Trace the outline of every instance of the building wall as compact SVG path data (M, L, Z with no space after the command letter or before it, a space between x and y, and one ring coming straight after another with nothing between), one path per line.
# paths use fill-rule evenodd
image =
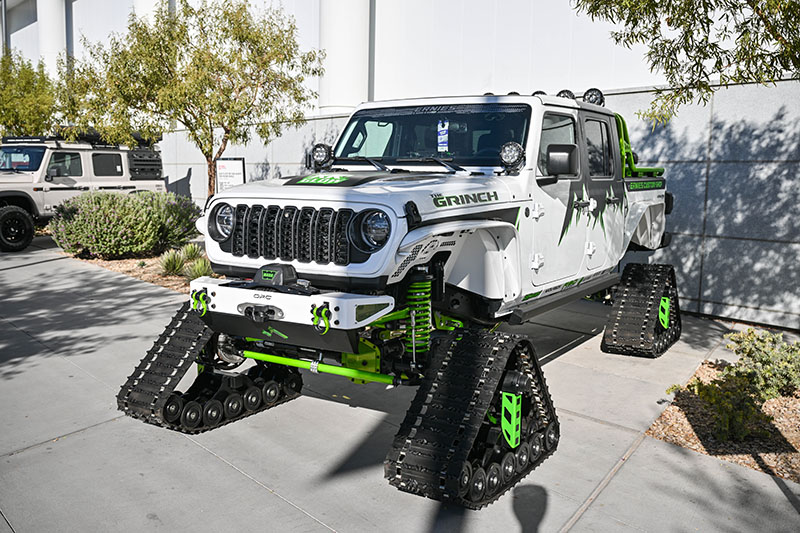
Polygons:
M633 144L642 164L666 167L669 188L676 196L675 210L668 220L668 230L674 233L672 246L658 252L629 254L626 260L673 263L677 268L683 309L799 329L800 325L800 212L796 192L800 168L800 81L779 82L775 87L744 85L718 91L706 107L687 106L667 126L654 128L636 118L636 112L647 107L654 87L665 81L646 66L643 48L624 49L615 45L607 35L614 27L579 16L564 0L436 0L252 0L256 10L279 5L296 19L301 49L326 48L330 51L325 82L309 80L309 88L320 93L320 105L308 111L308 123L265 145L257 139L245 146L230 146L223 157L245 157L248 180L288 176L300 171L305 154L315 142L333 142L345 122L348 110L360 102L353 95L365 94L376 100L426 96L545 91L552 94L565 87L578 93L595 86L606 92L609 107L627 117ZM153 0L66 0L69 47L78 58L86 52L81 37L91 42L104 41L112 31L123 32L130 12L152 9ZM206 164L201 155L179 128L160 143L166 174L171 182L189 178L192 195L199 204L206 198ZM10 44L32 60L38 59L40 39L36 6L52 0L7 0ZM351 10L359 28L349 27L336 17L320 17L332 10ZM347 52L360 46L370 48L356 60ZM356 80L363 80L351 91L339 91Z

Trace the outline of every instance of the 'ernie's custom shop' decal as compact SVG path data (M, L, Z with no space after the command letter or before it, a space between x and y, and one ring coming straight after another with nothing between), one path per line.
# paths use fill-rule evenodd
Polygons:
M627 190L632 191L652 190L661 189L665 189L665 180L650 180L646 181L626 181Z

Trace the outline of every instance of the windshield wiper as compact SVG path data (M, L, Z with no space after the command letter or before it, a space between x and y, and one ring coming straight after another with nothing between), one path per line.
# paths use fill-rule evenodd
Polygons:
M338 157L334 158L334 162L337 161L364 161L369 163L374 166L377 170L389 172L390 170L388 167L381 163L376 159L363 156L354 156L352 157Z
M399 158L396 160L398 163L403 162L434 162L439 164L447 169L452 172L466 172L465 169L457 165L450 163L443 159L435 157L420 157L418 158Z
M21 173L23 172L16 168L0 168L0 171L8 172Z

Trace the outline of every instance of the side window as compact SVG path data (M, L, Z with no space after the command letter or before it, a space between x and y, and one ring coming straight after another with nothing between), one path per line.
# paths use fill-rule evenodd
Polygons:
M103 153L98 153L96 154L92 154L92 164L95 177L96 176L123 176L122 161L121 154Z
M50 169L57 168L61 170L59 175L64 176L79 177L83 175L80 154L76 152L54 152L51 157L47 169L48 173Z
M608 125L604 122L596 120L588 119L585 123L586 138L588 154L589 170L590 176L605 177L613 177L611 153L609 139Z
M540 175L546 176L547 150L548 146L552 144L576 144L576 129L574 119L570 116L551 113L545 113L542 124L538 161L538 167Z

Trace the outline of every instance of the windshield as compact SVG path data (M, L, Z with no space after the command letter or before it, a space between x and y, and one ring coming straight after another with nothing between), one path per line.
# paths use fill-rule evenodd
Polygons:
M525 104L457 104L453 105L435 105L362 110L355 113L346 127L334 151L336 159L359 158L365 157L378 160L385 164L401 163L435 157L463 166L500 166L499 149L505 142L514 141L525 145L530 122L531 108Z
M0 170L37 171L40 166L46 150L46 147L22 146L6 146L0 147Z

